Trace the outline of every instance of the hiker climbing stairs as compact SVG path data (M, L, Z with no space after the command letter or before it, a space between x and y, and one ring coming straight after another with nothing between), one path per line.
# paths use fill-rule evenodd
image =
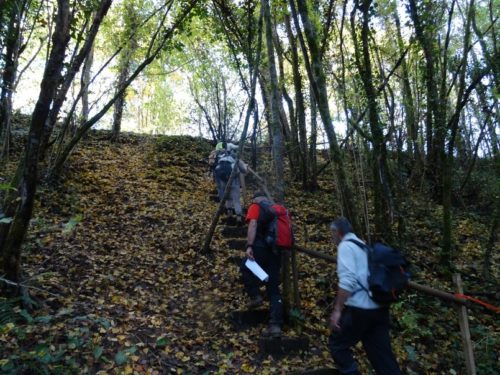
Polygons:
M280 337L263 337L259 338L258 343L260 352L267 355L281 356L292 355L305 351L309 349L309 339L306 337L292 337L282 336ZM235 330L244 330L256 327L267 325L270 317L268 308L259 308L257 309L246 309L233 311L229 314L229 318ZM247 230L246 226L239 226L228 218L223 221L222 229L220 232L223 237L228 248L243 253L246 245L246 240ZM231 255L228 259L229 263L240 267L245 258L242 256Z

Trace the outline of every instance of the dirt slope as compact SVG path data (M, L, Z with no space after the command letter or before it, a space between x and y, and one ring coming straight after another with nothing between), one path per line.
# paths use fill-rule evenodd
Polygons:
M288 328L285 333L290 336L305 334L311 338L310 352L279 359L265 356L259 352L257 341L264 326L237 332L227 317L228 313L243 306L245 301L238 279L238 269L228 257L244 254L230 248L218 230L212 245L212 256L200 255L200 245L217 205L208 199L213 189L203 159L211 149L208 144L188 137L158 138L127 136L117 145L110 144L102 132L85 141L71 159L71 167L57 187L42 187L24 257L26 277L41 290L32 290L32 295L43 303L35 313L19 312L24 318L4 326L0 331L2 370L13 373L162 373L283 373L301 369L333 366L326 343L327 336L326 321L332 300L335 267L300 256L301 291L304 320L302 333ZM403 367L409 373L461 373L459 336L448 333L456 318L455 311L416 295L409 295L410 304L395 306L398 333L393 344ZM336 213L335 198L331 190L320 194L300 194L292 187L289 201L296 218L298 240L317 249L331 252L326 224ZM482 337L493 340L498 336L490 320L479 322L484 329L493 328L493 334L485 333ZM444 359L436 350L436 341L442 348L442 353L452 353ZM441 309L437 316L427 315L429 309Z

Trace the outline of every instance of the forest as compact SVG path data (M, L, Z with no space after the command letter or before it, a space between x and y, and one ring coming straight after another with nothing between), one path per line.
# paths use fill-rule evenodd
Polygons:
M500 244L498 239L500 208L499 67L496 33L500 2L485 0L0 0L0 372L10 374L114 374L234 374L337 373L328 348L328 321L337 292L336 247L330 239L330 222L341 215L349 219L357 235L368 243L381 242L400 249L410 264L412 281L459 299L457 303L411 288L391 308L393 349L404 374L499 374L500 333L498 325ZM241 194L244 209L248 208L254 190L263 188L291 211L296 247L282 256L282 287L285 310L284 336L308 342L306 347L292 353L268 354L261 341L262 324L247 326L235 317L246 305L238 271L245 252L246 228L234 228L214 194L215 185L209 172L208 156L218 142L240 145L235 157L248 163L252 171ZM354 349L362 373L373 373L361 346ZM467 323L468 349L462 348L464 319ZM460 274L464 290L456 285Z

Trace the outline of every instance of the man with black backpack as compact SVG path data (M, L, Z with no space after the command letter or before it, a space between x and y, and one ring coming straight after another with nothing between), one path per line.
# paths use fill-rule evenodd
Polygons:
M369 257L371 249L362 242L353 232L352 226L346 218L339 218L331 224L333 242L337 245L337 272L339 281L336 302L330 318L330 324L332 331L329 340L331 354L341 374L360 374L350 349L361 340L369 360L378 375L397 375L401 373L391 347L389 332L390 321L389 307L374 301L372 291L372 287L369 282Z
M219 200L222 200L225 188L229 180L231 173L236 162L236 151L239 146L229 143L228 143L225 150L218 154L215 168L214 169L214 174L218 192ZM236 169L236 174L230 186L231 191L229 197L225 204L228 215L234 210L238 224L242 224L243 221L242 210L240 199L240 173L244 176L247 172L247 165L240 159L238 163L238 167Z
M293 236L290 217L286 208L281 205L272 203L261 190L253 194L253 202L248 209L246 220L248 224L246 252L247 259L255 260L269 276L266 286L267 295L270 302L270 316L269 327L265 334L269 336L277 337L281 336L281 327L283 323L283 307L279 285L280 283L281 250L293 246ZM247 307L251 309L260 306L264 303L259 291L260 283L256 277L243 262L241 267L242 279L246 292L250 299Z

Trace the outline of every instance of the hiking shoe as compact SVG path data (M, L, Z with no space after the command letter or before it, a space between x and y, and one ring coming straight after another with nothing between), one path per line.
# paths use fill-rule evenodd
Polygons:
M260 296L255 296L257 297L252 297L248 303L247 304L247 308L250 309L254 309L259 307L263 305L263 298Z
M281 337L282 331L280 326L276 324L270 324L268 328L264 331L263 335L269 337Z

